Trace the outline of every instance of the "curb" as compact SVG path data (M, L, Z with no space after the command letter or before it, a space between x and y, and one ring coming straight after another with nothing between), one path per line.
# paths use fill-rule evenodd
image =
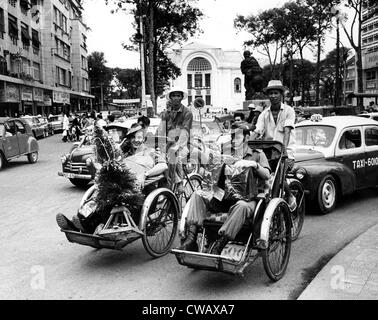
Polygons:
M306 288L298 298L298 300L378 300L378 223L363 233L350 243L330 260Z

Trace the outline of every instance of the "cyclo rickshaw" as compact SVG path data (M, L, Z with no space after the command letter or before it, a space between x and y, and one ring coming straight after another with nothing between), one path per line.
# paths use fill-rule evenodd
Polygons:
M128 244L136 240L141 238L145 249L153 257L160 257L168 253L172 245L176 235L182 206L190 196L196 189L201 188L202 178L197 174L187 174L184 169L185 177L183 183L183 192L179 192L177 188L177 184L170 183L166 173L151 177L146 180L142 191L146 196L142 207L140 213L136 214L129 211L125 204L113 207L106 223L98 226L93 234L86 233L68 230L62 230L70 242L88 246L99 249L106 248L120 250ZM98 188L96 183L85 192L77 211L86 217L94 211L96 207L95 201ZM118 127L113 124L112 127ZM121 126L116 129L120 130Z
M227 217L227 213L210 213L209 217L205 220L197 238L199 251L197 252L172 249L171 252L176 256L178 263L196 269L217 271L239 275L243 275L244 269L261 256L266 274L272 281L277 281L283 277L289 261L292 239L292 232L300 233L296 230L292 230L293 225L292 216L284 195L284 188L286 159L283 155L283 144L276 141L250 141L249 145L255 148L262 149L266 155L272 170L272 177L266 189L256 197L257 204L253 216L246 222L234 241L230 241L225 247L220 255L210 254L213 245L218 236L218 231ZM186 235L186 227L185 220L187 214L184 210L179 232L181 236ZM302 199L304 194L298 194Z

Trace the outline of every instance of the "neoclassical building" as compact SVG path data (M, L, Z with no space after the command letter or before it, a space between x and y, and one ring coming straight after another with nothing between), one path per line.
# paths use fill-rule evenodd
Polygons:
M210 111L225 108L229 110L234 110L243 108L243 103L245 96L244 81L244 77L241 72L240 65L243 58L241 52L234 50L225 50L196 42L188 44L180 49L174 50L170 57L175 64L181 69L181 76L171 82L171 86L180 86L186 90L188 94L188 98L183 104L190 105L195 98L202 97Z

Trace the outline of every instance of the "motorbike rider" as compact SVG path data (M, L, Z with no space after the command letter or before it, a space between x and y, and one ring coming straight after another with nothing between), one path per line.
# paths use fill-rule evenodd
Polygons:
M145 137L143 128L137 124L133 124L130 130L126 136L130 142L130 148L127 155L123 160L126 165L135 176L137 181L136 182L141 192L144 189L146 180L147 178L157 176L166 171L168 167L164 155L145 145ZM56 220L59 227L64 230L68 230L81 231L87 233L93 233L98 225L102 223L105 223L111 212L99 212L95 210L86 217L79 211L78 214L73 216L71 220L59 212L56 217Z
M203 220L212 213L224 212L228 211L228 217L218 232L219 236L212 248L211 253L220 255L227 242L234 239L247 219L252 216L255 209L256 203L254 197L257 189L264 189L265 183L270 177L270 167L265 154L262 150L256 149L251 149L248 144L249 131L238 127L233 129L232 134L232 141L235 149L234 152L235 163L224 167L224 175L225 181L223 190L219 188L219 177L212 187L212 191L196 191L191 197L184 208L184 212L187 212L187 235L179 249L189 251L198 251L197 240L198 228L203 225ZM244 176L251 167L254 173L253 176L247 174L247 185L242 184L237 191L234 186L237 176ZM240 194L240 189L247 189L248 196Z

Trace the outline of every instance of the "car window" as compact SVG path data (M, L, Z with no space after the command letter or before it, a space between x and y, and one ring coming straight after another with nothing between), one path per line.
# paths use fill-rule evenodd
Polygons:
M16 129L15 125L13 121L9 121L5 123L5 129L6 131L5 136L12 136L16 134Z
M20 121L15 121L15 124L17 128L17 131L23 134L27 133L26 132L26 130L22 122Z
M296 144L303 146L318 146L326 148L330 146L334 139L336 128L329 126L312 125L310 126L304 126L296 127Z
M366 146L373 146L378 145L378 128L369 128L365 130L365 142Z
M357 116L365 118L370 118L370 115L368 114L361 114Z
M378 121L378 116L375 116L374 115L373 120Z
M345 131L340 139L339 144L339 149L350 149L357 148L361 146L361 131L358 129L351 129Z

